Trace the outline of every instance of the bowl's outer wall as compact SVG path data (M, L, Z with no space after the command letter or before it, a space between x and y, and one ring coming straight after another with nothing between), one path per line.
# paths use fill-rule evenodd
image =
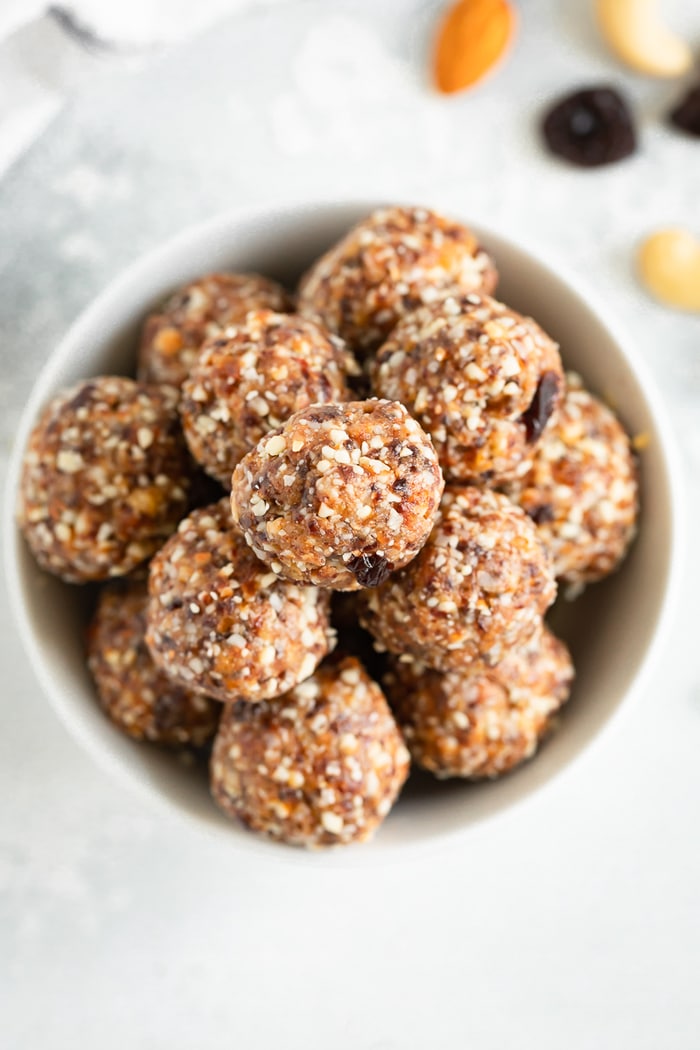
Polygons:
M502 277L496 294L510 305L535 317L560 344L566 368L579 371L590 388L611 402L632 434L644 433L650 439L641 463L643 509L638 539L621 571L604 583L588 589L576 603L558 603L555 629L571 644L578 677L559 732L546 743L536 760L500 782L470 786L457 781L438 785L429 777L418 777L365 855L389 851L461 829L527 796L565 767L597 734L648 667L661 620L667 618L676 549L672 459L667 429L648 380L635 373L634 348L627 347L585 298L551 268L504 237L474 225L496 260ZM8 584L24 642L40 683L70 730L102 765L152 800L189 815L247 846L265 847L246 832L225 822L209 800L203 777L184 768L156 749L132 744L109 724L97 707L84 659L83 636L89 601L83 589L69 587L39 571L12 521L23 448L38 412L58 390L89 375L132 372L139 326L147 312L175 287L205 272L223 269L258 271L283 279L291 287L302 271L353 223L376 206L374 201L344 205L312 205L248 216L228 215L193 228L139 261L101 295L71 329L41 374L23 416L9 473L5 541Z

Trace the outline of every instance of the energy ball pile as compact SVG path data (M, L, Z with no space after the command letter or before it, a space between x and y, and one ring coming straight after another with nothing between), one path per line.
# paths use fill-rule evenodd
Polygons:
M391 811L413 764L435 775L472 781L502 776L533 755L568 697L575 671L568 650L544 622L562 581L571 595L618 568L633 540L638 510L637 469L629 439L612 411L563 370L558 346L537 323L496 300L496 264L467 228L424 208L388 207L365 218L308 270L294 295L263 275L217 273L202 276L177 291L145 321L138 351L138 378L98 375L58 395L40 416L25 452L18 521L39 566L70 584L102 582L87 631L87 660L100 706L116 728L147 745L210 752L209 777L213 800L230 819L276 841L311 849L367 841ZM360 360L369 397L360 400L356 392Z

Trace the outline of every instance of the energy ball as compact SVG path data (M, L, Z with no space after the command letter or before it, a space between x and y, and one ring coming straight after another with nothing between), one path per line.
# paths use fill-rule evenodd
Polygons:
M281 579L258 560L232 525L228 496L215 504L192 512L152 561L150 570L147 644L157 665L180 685L223 701L239 700L256 701L274 698L310 676L333 645L334 635L329 626L329 597L315 588L299 586Z
M106 376L85 380L57 396L42 414L29 439L24 458L20 494L19 523L39 566L69 582L78 583L125 575L153 554L174 530L187 508L191 466L176 410L177 393L173 388L148 386L126 378Z
M265 309L284 312L291 308L291 297L277 282L256 274L215 273L203 276L181 288L166 300L158 310L146 319L142 332L139 353L138 378L146 382L170 384L179 388L187 377L205 340L217 336L226 328L243 322L249 310Z
M148 593L146 580L113 582L102 589L88 633L88 664L96 685L100 705L113 723L133 738L163 745L185 745L202 746L215 734L222 705L205 696L178 686L154 664L145 642Z
M380 687L368 677L360 662L352 656L322 665L313 676L273 703L226 705L212 755L210 773L212 796L226 814L240 820L252 829L292 845L315 848L368 840L390 811L409 772L409 755Z
M229 489L233 468L267 433L278 427L294 413L312 404L347 401L351 397L345 377L358 369L352 357L336 337L329 337L315 324L300 317L275 313L269 310L255 310L240 325L205 343L182 389L180 411L185 435L192 455L214 477Z
M416 559L374 591L364 593L361 621L383 648L441 671L465 669L477 658L490 665L500 662L512 647L523 645L540 629L542 616L556 596L556 586L547 553L534 525L527 515L501 494L472 487L447 486L442 502L439 519L430 537Z
M315 263L301 281L299 289L299 308L302 313L319 318L326 328L343 338L358 355L365 356L380 346L400 318L421 304L432 302L446 295L476 291L493 292L498 281L494 261L480 246L472 232L464 226L425 208L390 207L375 212L351 230L342 240Z
M236 467L232 481L231 503L234 518L255 553L276 572L292 580L340 590L377 586L394 570L408 563L418 552L431 531L443 488L442 475L430 440L401 404L376 400L313 407L293 415L284 426L263 439Z
M414 761L440 778L455 777L478 779L498 777L534 754L539 742L552 725L553 717L568 697L573 676L573 666L566 646L544 627L527 648L511 650L496 669L478 661L463 670L443 673L396 659L384 680L388 696Z
M492 484L518 476L530 466L534 448L551 415L555 413L563 395L564 378L557 346L536 323L487 296L469 295L449 298L420 308L402 319L380 350L371 368L373 390L376 395L401 401L432 437L446 479L474 484Z
M527 512L537 525L538 531L552 558L555 576L576 588L610 575L622 561L635 534L638 509L638 489L636 465L628 436L612 411L584 388L580 377L572 373L567 376L567 391L559 416L547 430L537 449L531 469L524 477L506 488L507 494Z

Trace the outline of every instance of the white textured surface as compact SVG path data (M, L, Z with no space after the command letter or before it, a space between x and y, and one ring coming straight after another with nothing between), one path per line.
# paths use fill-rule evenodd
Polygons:
M696 829L700 790L700 686L696 634L700 564L692 541L676 630L648 690L587 756L528 806L470 833L462 844L401 869L315 871L313 865L243 858L176 824L164 823L125 797L91 765L55 721L25 664L4 601L0 610L3 668L0 746L0 1002L4 995L2 1044L12 1048L184 1048L210 1046L416 1050L434 1046L613 1048L696 1050L700 1025L700 853ZM700 230L700 146L667 130L658 119L680 87L625 76L604 55L587 20L588 2L527 0L518 48L500 76L464 98L440 100L425 87L424 52L436 4L409 0L298 3L242 15L141 71L113 70L74 102L0 185L0 420L4 461L18 414L38 367L77 312L126 263L174 229L231 205L301 197L393 194L472 213L537 241L589 277L635 336L674 418L686 477L690 537L699 511L700 320L665 312L638 292L631 270L632 245L646 229L678 220ZM536 138L537 109L554 94L603 77L625 85L641 111L642 151L626 164L590 174L561 166L542 154ZM700 37L697 4L674 3L678 22Z

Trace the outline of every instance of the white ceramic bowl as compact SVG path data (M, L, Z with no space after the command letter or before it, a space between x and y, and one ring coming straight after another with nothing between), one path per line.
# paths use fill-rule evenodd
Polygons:
M533 316L560 342L565 366L580 371L589 387L613 402L630 433L647 433L650 441L642 456L642 513L638 538L621 571L557 612L555 629L571 645L578 676L558 732L544 744L536 758L500 781L475 785L459 782L437 783L427 776L412 777L398 805L372 843L349 851L353 861L372 861L458 831L465 832L479 820L503 810L548 783L588 745L643 679L661 645L679 562L679 514L669 434L655 392L631 346L579 284L506 237L472 223L496 260L501 277L497 295L510 305ZM211 803L203 776L178 764L170 755L122 736L104 717L96 703L83 652L85 593L39 571L12 520L23 449L39 410L56 391L82 378L103 373L130 373L134 368L137 333L145 314L172 289L204 272L223 269L260 271L293 284L300 271L378 202L365 201L353 204L292 206L285 209L226 215L187 230L128 269L82 315L47 362L25 410L9 472L5 536L6 571L13 608L31 664L53 706L77 740L105 768L149 802L155 802L216 833L231 849L272 848L279 859L292 852L251 834L226 820Z

